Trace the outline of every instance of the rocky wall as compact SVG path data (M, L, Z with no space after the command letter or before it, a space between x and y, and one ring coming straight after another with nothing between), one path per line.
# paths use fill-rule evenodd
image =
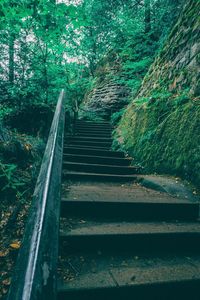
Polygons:
M200 9L200 0L189 0L186 4L178 22L173 29L164 47L155 60L144 80L138 95L127 108L115 132L115 139L121 147L145 167L147 172L169 173L179 175L192 181L200 187L200 92L199 88L200 80L200 19L199 15Z

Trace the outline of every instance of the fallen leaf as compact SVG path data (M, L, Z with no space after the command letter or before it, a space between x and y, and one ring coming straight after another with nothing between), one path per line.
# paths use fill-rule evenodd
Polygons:
M82 224L85 224L87 222L84 220L80 220L81 225Z
M11 242L10 247L13 249L19 249L21 245L19 241L16 241L12 243Z
M6 294L7 293L7 289L3 288L2 292L4 293L2 294Z
M25 144L24 146L27 151L30 151L32 148L31 144Z
M0 257L6 257L9 252L9 250L3 250L5 251L0 251Z
M8 286L10 285L11 281L11 280L12 279L8 278L2 281L3 285Z

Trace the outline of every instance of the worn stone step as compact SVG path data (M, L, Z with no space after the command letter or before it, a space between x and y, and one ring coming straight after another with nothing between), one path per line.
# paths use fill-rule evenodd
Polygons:
M60 241L63 246L63 250L74 252L75 251L89 251L97 249L104 251L122 251L130 250L135 253L138 251L141 253L149 253L151 252L156 253L161 251L168 252L166 251L180 253L187 250L196 251L199 253L200 245L200 223L198 222L193 223L179 222L126 222L92 221L86 218L86 219L76 220L76 224L70 225L67 218L61 222Z
M97 128L97 129L99 128L108 129L106 130L112 129L113 126L109 123L110 124L106 124L90 123L75 123L75 126L81 128L79 127L83 128L81 127Z
M74 124L79 125L94 126L109 126L107 127L111 126L111 123L109 122L99 122L85 121L76 121L76 123Z
M94 129L94 128L89 129L87 128L88 129L81 128L83 129L79 129L75 128L75 134L80 134L78 135L85 134L90 135L88 134L97 135L111 135L112 133L112 131L110 130Z
M100 121L98 122L94 121L96 122L92 121L80 120L78 120L77 119L76 124L90 124L94 125L92 124L99 125L105 125L103 124L107 125L110 125L110 122L106 121Z
M75 143L68 143L70 144L65 144L65 147L72 147L88 149L88 148L92 150L104 150L108 151L112 149L111 148L110 146L95 146L85 145L81 143L82 144L77 143L73 144Z
M124 175L133 175L138 173L140 169L140 167L136 166L125 166L113 165L109 165L85 163L81 163L64 161L63 164L63 166L64 170L68 170L72 171L81 172L105 174Z
M64 154L64 161L77 162L89 163L93 164L116 165L125 166L129 166L132 159L130 158L118 158L110 156L106 157L107 156L98 156L86 155L68 154Z
M112 138L96 136L95 137L87 136L66 136L66 141L68 142L77 141L86 142L84 141L89 142L87 141L96 142L101 142L112 143Z
M107 130L111 130L113 129L113 125L109 124L110 125L106 125L90 124L77 124L76 122L75 127L80 129L85 128L92 128L97 130L100 129Z
M86 129L85 127L79 128L75 127L74 132L78 134L87 133L85 134L90 134L103 135L101 134L108 135L112 135L112 131L114 131L110 129L94 128L93 127L89 128L87 127Z
M75 129L80 130L78 129L90 130L94 130L107 131L111 131L114 129L110 126L98 125L85 125L77 124L75 127Z
M103 299L107 300L114 299L121 300L128 299L141 300L145 299L158 300L186 300L190 299L195 300L199 299L200 289L200 257L195 255L179 256L172 255L155 257L147 256L148 257L135 256L131 254L118 256L114 254L109 256L106 256L99 252L95 255L81 255L72 256L67 259L60 260L59 268L61 268L58 292L58 299L85 300ZM64 270L68 264L68 272Z
M94 133L98 133L96 134L102 133L106 133L104 134L110 133L110 134L112 133L112 129L102 128L104 129L100 128L96 128L92 127L90 128L86 127L88 128L80 127L82 128L78 127L80 128L75 127L75 131L78 132Z
M80 137L78 136L87 137L98 137L107 138L111 138L111 133L99 132L97 133L93 132L95 133L91 132L87 132L81 131L83 132L75 132L74 137Z
M77 126L96 127L111 128L112 128L113 125L109 122L105 123L88 122L76 122L75 125Z
M91 147L89 146L100 147L109 147L107 148L111 147L112 143L111 141L105 142L107 141L103 142L105 141L89 141L85 140L87 141L83 140L72 140L68 142L70 143L68 144L73 145L85 146L89 147L87 146Z
M138 179L136 175L123 175L109 174L91 173L82 172L72 171L64 171L63 174L63 178L67 180L72 180L91 181L89 180L108 182L122 182L120 183L127 182L132 182Z
M68 146L68 145L64 147L64 153L67 154L67 153L74 154L93 155L91 156L103 156L117 158L123 158L125 157L124 152L120 152L108 150L102 150L87 148L76 147Z
M110 201L107 198L105 201L103 197L100 201L94 201L93 198L88 195L88 200L84 200L68 198L62 198L61 205L61 214L65 217L70 214L84 217L103 218L125 221L164 221L168 220L183 221L194 221L198 220L199 214L199 203L192 203L180 200L172 202L171 200L158 200L156 203L156 200L147 202L148 201L142 202L142 198L138 202L134 199L124 201L123 198ZM134 176L120 176L116 177L116 175L108 179L119 181L124 179L127 180L127 177L133 181L134 179ZM76 176L78 177L73 176L68 178L79 180L83 178ZM92 179L96 179L95 174L90 174ZM106 176L102 174L102 179L106 180ZM138 180L136 176L134 180ZM87 179L91 179L86 177Z

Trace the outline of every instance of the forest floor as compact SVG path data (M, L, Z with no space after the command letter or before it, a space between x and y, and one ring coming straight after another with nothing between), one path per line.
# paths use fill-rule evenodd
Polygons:
M19 202L11 205L0 204L1 217L0 222L0 238L1 242L0 249L0 299L5 299L10 285L14 266L20 247L23 236L24 229L31 201L31 199L27 199L26 203Z

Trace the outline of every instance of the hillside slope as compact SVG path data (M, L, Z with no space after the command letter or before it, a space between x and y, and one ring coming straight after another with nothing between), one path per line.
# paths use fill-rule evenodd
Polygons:
M200 0L189 0L186 5L177 23L173 29L165 45L156 58L144 80L137 96L127 108L116 130L115 137L118 142L127 151L149 171L174 174L180 175L191 180L198 185L200 185L200 100L200 36L200 20L199 16L200 6Z

